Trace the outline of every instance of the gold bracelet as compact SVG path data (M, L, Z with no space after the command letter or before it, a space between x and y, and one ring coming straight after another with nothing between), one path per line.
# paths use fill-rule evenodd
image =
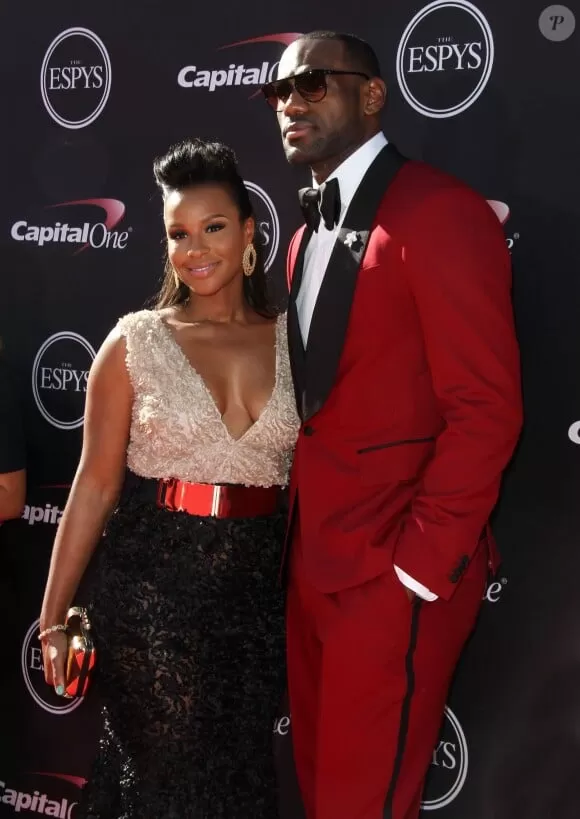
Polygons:
M58 632L60 631L65 632L68 630L68 626L63 624L57 624L45 629L39 633L38 638L41 641L52 633Z

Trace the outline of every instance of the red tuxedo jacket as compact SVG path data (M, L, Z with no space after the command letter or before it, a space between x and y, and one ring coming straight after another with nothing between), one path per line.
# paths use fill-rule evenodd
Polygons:
M441 597L449 600L482 537L488 537L492 569L498 561L487 522L498 495L501 475L512 454L522 425L519 359L512 314L510 258L499 221L485 200L459 181L424 164L403 159L389 144L371 165L348 210L333 251L313 314L306 352L302 343L295 304L309 232L302 227L291 240L288 258L290 292L289 339L293 376L302 421L290 483L291 515L298 499L303 561L312 583L321 591L329 593L367 581L395 564Z

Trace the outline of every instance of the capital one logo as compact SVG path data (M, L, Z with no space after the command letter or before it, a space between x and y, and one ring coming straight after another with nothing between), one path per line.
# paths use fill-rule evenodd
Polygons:
M575 444L580 445L580 421L575 421L570 427L568 431L568 436L571 441Z
M67 798L55 800L50 799L48 794L39 792L39 790L30 793L8 787L5 782L0 781L0 804L8 805L14 808L14 813L25 811L33 812L62 819L72 819L76 815L75 806L79 803L71 802Z
M280 736L286 736L289 734L291 722L291 717L284 715L274 720L273 730L273 734Z
M256 221L256 236L255 241L261 245L263 249L265 271L269 270L277 254L280 240L280 227L277 212L272 199L265 190L255 183L250 181L245 181L244 183L250 194Z
M47 524L58 525L62 517L64 510L47 502L44 507L40 507L26 504L21 516L21 520L26 520L29 526L33 526L37 524Z
M510 216L510 209L507 204L498 200L486 200L488 204L493 210L501 224L504 228ZM520 237L520 232L515 232L510 234L506 235L506 243L510 254L516 242Z
M70 129L84 128L94 122L102 112L107 102L111 87L111 63L106 47L100 38L88 29L80 27L72 27L60 33L49 46L43 59L40 77L41 94L46 109L53 120L63 127Z
M82 336L72 331L62 331L52 335L41 345L34 360L32 371L32 391L38 409L47 422L60 430L69 430L83 426L85 398L89 370L96 353L91 344Z
M561 42L569 38L574 32L576 26L574 13L566 6L559 4L551 5L544 9L540 15L538 23L541 33L548 39L554 42Z
M204 68L190 64L185 66L179 71L177 80L179 87L191 89L203 89L210 92L214 92L219 88L237 86L253 87L262 85L275 78L279 61L260 60L258 65L258 60L252 55L252 65L241 62L231 61L226 68L225 64L218 68ZM248 45L263 43L277 43L286 47L300 37L300 33L281 33L261 36L222 46L219 51Z
M482 600L494 604L500 601L503 590L508 585L508 579L504 576L495 581L490 582L486 587Z
M90 247L94 249L125 250L132 227L125 230L114 230L125 215L125 204L119 200L107 198L90 198L79 200L69 201L50 206L49 210L65 208L73 214L69 223L66 210L60 219L52 219L50 224L36 224L24 219L16 221L11 228L11 238L15 241L34 244L38 247L57 245L75 248L73 255L77 255ZM94 217L94 208L99 208L101 218L98 222ZM79 217L79 208L81 213L90 216L82 221Z
M28 691L38 706L50 713L56 715L66 715L77 709L83 702L82 698L67 699L57 696L53 689L45 682L41 645L38 639L39 627L39 620L36 620L31 626L25 636L21 653L21 668L25 685Z
M443 726L438 742L433 752L431 764L421 807L423 811L430 811L446 807L458 796L465 783L468 770L468 750L465 734L456 716L450 708L446 706Z
M485 17L477 7L467 0L434 0L415 15L405 29L400 41L396 58L396 72L400 89L407 103L420 114L433 118L446 118L458 115L470 107L481 95L491 75L494 57L494 44L492 31Z

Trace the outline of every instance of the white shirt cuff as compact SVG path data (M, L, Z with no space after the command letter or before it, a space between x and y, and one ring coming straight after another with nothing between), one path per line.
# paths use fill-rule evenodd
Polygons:
M432 592L422 584L415 580L405 572L397 566L395 564L394 568L400 582L421 598L429 602L432 602L438 599L438 596Z

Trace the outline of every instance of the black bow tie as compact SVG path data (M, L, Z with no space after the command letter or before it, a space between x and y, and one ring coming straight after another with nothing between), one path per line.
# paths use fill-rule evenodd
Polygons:
M317 232L320 222L320 216L322 216L325 226L328 230L332 230L339 220L341 207L339 183L335 177L317 188L304 188L299 191L300 204L306 224L310 230Z

